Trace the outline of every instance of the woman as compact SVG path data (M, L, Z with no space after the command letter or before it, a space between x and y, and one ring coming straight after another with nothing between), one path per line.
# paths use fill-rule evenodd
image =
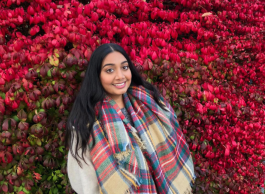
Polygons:
M139 193L151 194L158 193L191 193L191 185L194 179L194 172L192 160L187 144L177 122L175 113L171 107L163 98L154 86L142 79L123 48L116 44L109 43L99 46L93 53L90 60L79 94L78 94L68 119L66 135L66 144L69 148L67 169L71 185L76 192L89 194L106 193L110 194Z

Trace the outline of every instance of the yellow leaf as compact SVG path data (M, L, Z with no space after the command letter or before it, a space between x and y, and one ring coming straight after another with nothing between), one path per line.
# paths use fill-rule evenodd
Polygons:
M59 50L58 49L54 49L54 55L57 57L59 57Z
M42 144L41 140L38 138L36 138L36 141L35 141L38 146L41 146Z
M59 57L59 54L58 53L54 53L55 56L58 57Z
M59 64L59 59L54 55L50 56L49 57L49 63L54 66L58 66Z
M214 98L214 103L218 103L219 98L218 100L218 98Z
M207 12L203 14L202 17L206 17L207 16L212 15L212 13L208 12Z
M47 57L49 58L49 63L52 65L54 65L54 60L52 56Z
M58 66L59 64L59 59L55 56L53 54L54 60L54 64L55 62L54 66Z

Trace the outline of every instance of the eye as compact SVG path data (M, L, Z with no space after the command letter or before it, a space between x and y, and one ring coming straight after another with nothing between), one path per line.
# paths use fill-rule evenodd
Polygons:
M129 66L123 66L124 71L125 70L129 69Z
M115 70L111 69L107 69L106 71L107 73L111 73Z

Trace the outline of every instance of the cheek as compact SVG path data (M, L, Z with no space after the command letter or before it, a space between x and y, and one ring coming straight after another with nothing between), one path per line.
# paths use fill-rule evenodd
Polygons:
M127 75L127 79L130 79L131 81L132 75L130 70Z
M110 76L103 74L100 75L100 80L103 87L107 87L106 86L112 83L112 80Z

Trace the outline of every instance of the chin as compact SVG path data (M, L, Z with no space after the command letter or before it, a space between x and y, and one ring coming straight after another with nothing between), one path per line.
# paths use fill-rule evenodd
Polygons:
M116 93L117 95L121 95L127 92L127 89L125 89Z

